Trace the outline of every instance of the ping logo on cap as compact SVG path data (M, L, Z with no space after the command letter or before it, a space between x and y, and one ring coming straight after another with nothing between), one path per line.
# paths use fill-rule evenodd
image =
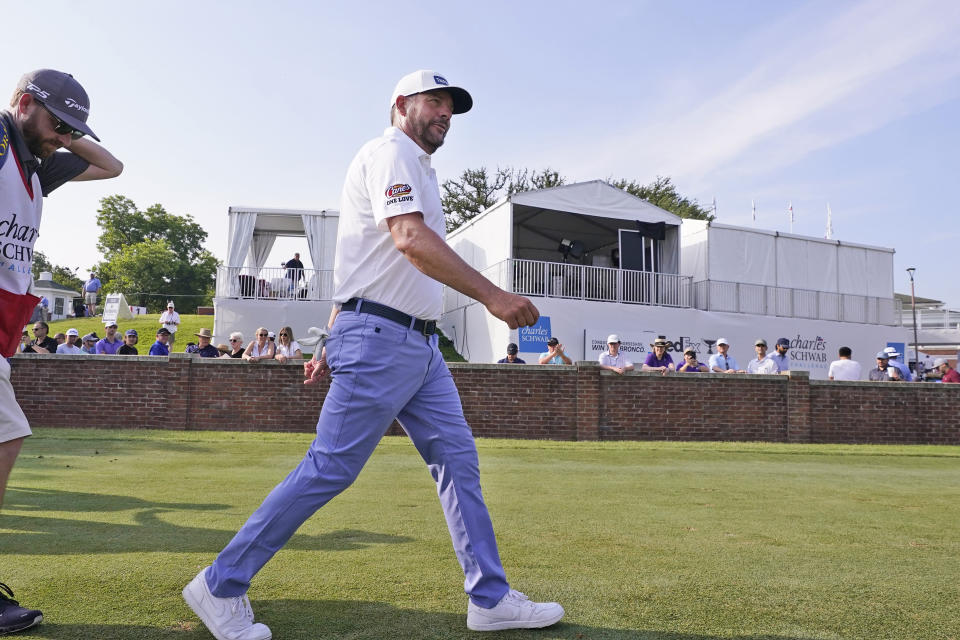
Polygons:
M412 187L407 184L396 184L387 188L385 192L385 197L392 198L409 194L412 192Z
M448 81L442 76L438 75L434 75L433 78L435 83L439 85L448 86Z

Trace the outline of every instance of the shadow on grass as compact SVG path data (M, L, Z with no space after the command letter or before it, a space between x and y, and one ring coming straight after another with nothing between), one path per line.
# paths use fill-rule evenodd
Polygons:
M341 638L378 640L391 639L416 640L475 639L479 636L465 627L465 614L426 612L397 608L381 602L280 600L252 602L258 620L271 627L274 638L295 640ZM135 640L161 640L171 638L211 638L204 626L191 612L189 617L165 628L136 625L101 625L45 623L21 638L38 638L64 640ZM618 629L561 622L547 629L510 631L482 634L486 637L504 640L709 640L718 636L638 629ZM761 635L733 636L739 640L807 640L797 636Z
M5 512L0 512L0 528L5 529L0 547L4 553L39 554L55 555L59 554L145 552L219 552L237 531L184 526L167 521L161 514L170 514L169 520L183 519L179 512L222 510L230 506L219 504L162 503L127 496L105 495L63 491L10 489L4 503ZM397 544L411 542L413 538L360 530L341 530L318 535L295 535L285 547L290 549L305 550L342 551L359 549L375 544ZM135 509L134 524L100 522L88 520L9 514L13 510L85 512L93 514Z

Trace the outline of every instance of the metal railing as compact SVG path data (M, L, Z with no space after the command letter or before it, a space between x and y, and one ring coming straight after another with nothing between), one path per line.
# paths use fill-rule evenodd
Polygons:
M266 267L258 270L251 267L238 267L220 266L217 271L216 290L216 297L268 300L330 300L333 292L333 271L308 269L300 270L290 270L280 267Z
M840 293L711 280L692 283L692 298L694 307L702 310L802 318L870 324L895 325L897 321L893 299Z
M945 309L918 309L916 313L917 317L917 329L947 329L960 330L960 311ZM913 327L913 313L908 303L897 309L897 317L901 325L907 327Z
M690 277L678 275L518 259L508 259L481 270L482 274L500 288L522 295L678 307L690 307ZM446 286L444 305L445 312L468 305L472 302L470 298Z

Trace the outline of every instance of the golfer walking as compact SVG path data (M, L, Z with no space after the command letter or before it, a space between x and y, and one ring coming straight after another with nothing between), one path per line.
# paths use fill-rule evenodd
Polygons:
M509 587L499 556L492 524L481 493L478 458L473 436L465 421L456 387L439 351L435 320L441 313L443 283L483 303L490 312L513 328L535 324L539 314L530 300L500 290L461 260L444 242L445 228L437 177L429 162L450 129L452 115L467 112L472 106L472 96L434 71L420 70L401 78L391 98L391 128L362 147L350 166L343 189L335 267L335 306L330 319L331 334L318 362L304 365L311 380L332 372L332 382L321 411L315 439L301 463L270 494L211 565L200 572L184 590L184 598L217 638L229 640L266 640L272 636L268 627L255 621L246 594L252 578L312 514L352 483L395 417L399 421L426 462L435 481L456 554L465 575L465 590L469 597L467 627L478 630L548 627L565 614L559 603L536 603Z

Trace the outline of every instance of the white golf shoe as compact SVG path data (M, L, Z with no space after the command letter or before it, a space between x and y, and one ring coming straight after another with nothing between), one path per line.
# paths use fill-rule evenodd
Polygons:
M471 601L468 606L467 625L469 629L476 631L490 631L512 629L530 629L546 627L558 622L565 613L561 605L553 602L545 603L532 602L521 592L511 589L495 607L488 609L477 606Z
M254 622L254 615L247 595L235 597L222 598L214 596L210 591L206 581L204 568L182 591L185 601L217 640L270 640L272 636L270 628L263 624Z

